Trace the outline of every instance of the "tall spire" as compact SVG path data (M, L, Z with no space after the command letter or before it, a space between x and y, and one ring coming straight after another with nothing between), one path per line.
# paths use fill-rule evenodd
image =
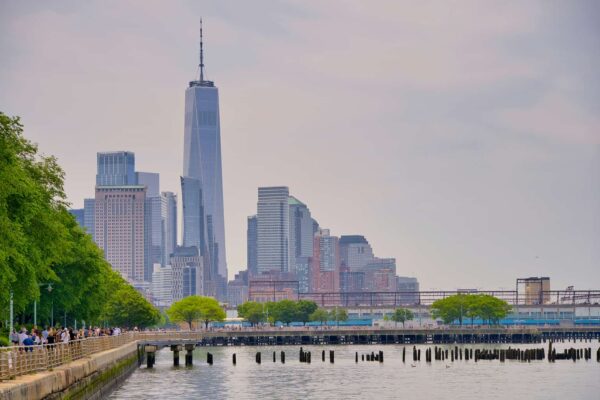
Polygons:
M203 39L202 22L202 18L200 18L200 62L199 66L200 72L200 83L204 82L204 73L203 52Z

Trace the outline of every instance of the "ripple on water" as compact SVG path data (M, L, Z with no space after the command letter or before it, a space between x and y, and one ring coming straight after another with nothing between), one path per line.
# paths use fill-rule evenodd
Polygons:
M298 362L299 346L224 347L200 348L194 351L194 367L172 367L172 353L166 348L157 353L154 369L138 368L122 386L112 392L111 399L169 398L186 399L348 399L395 399L404 397L414 399L448 398L475 399L547 399L551 398L592 399L600 398L600 364L595 361L558 361L552 364L545 361L534 361L530 363L489 361L435 361L430 364L423 361L414 363L417 367L412 367L412 353L407 351L407 363L402 363L402 345L358 346L304 346L305 350L312 351L312 364ZM385 356L385 363L354 361L355 351L366 354L383 349ZM322 349L336 351L335 364L320 361ZM577 347L592 347L594 355L599 343L578 343ZM206 365L207 350L214 354L214 366ZM256 351L262 351L262 365L255 364ZM515 347L529 348L542 347L547 348L547 344L533 344ZM279 363L279 354L282 350L286 352L286 364ZM575 345L569 343L554 345L557 350ZM233 353L237 353L237 366L231 363ZM277 351L277 363L272 362L272 351ZM476 345L469 348L484 348L484 345ZM420 346L424 350L427 346Z

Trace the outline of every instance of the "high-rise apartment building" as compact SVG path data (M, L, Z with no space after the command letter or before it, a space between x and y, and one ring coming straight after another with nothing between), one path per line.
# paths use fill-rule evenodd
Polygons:
M339 237L331 236L328 229L320 229L314 237L312 265L311 269L312 275L312 292L336 292L340 290L340 266L339 243Z
M257 269L259 274L271 272L289 272L289 266L288 240L289 236L289 191L288 187L262 187L258 189L257 219L258 245L258 264Z
M97 153L97 165L96 186L119 186L134 185L136 184L135 165L135 158L134 153L125 151L118 151L114 152L101 152Z
M258 273L258 242L257 219L257 215L247 217L247 270L251 276L256 276Z
M114 269L120 273L124 278L132 282L144 280L145 220L145 204L146 186L130 185L128 186L96 186L95 193L95 228L94 237L97 244L104 252L104 256Z
M185 237L193 232L199 224L197 220L199 214L203 216L206 233L205 244L200 244L199 250L204 246L209 250L207 259L210 264L211 275L219 291L218 298L225 300L227 276L223 198L219 103L219 96L218 89L213 82L205 79L204 72L202 31L201 27L199 79L190 82L185 94L184 147L184 160L182 184L182 190L184 206L183 214L184 232L184 243L197 242L197 236L192 239ZM191 185L185 185L184 180L189 178L198 180L201 196L201 202L195 195L188 195L185 191L194 190L196 194L199 189ZM192 231L187 228L188 223L195 226Z

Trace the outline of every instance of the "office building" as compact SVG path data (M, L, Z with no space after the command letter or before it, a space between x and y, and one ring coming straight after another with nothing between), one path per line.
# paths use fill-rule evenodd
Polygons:
M307 257L311 257L313 253L313 220L311 217L310 211L306 205L293 196L289 196L288 202L289 208L289 268L290 272L297 272L297 266L298 262L304 262Z
M244 271L241 271L235 275L234 280L228 282L228 300L227 302L229 307L234 307L247 301L248 301L248 270Z
M173 253L178 242L177 237L178 216L177 209L177 195L172 192L162 192L161 196L163 200L160 205L165 208L160 212L164 217L163 227L164 231L163 237L164 243L164 264L168 263L169 257Z
M134 168L135 170L135 158L134 153L125 151L117 151L115 152L101 152L97 153L97 165L96 186L123 186L134 185L137 183Z
M74 217L76 221L81 228L85 230L85 223L84 221L85 209L81 208L83 209L70 209L69 211Z
M170 257L170 263L173 273L173 300L176 301L191 295L205 295L203 274L204 276L204 267L203 260L195 246L191 247L180 247L178 246Z
M95 198L88 198L84 200L84 226L88 234L90 234L94 240L95 228Z
M257 215L247 217L247 270L251 276L256 276L258 273L258 242L257 219Z
M186 189L198 190L190 185L185 186L182 182L183 203L184 243L197 242L199 237L186 238L186 233L190 234L192 230L187 229L186 224L193 224L196 231L198 224L197 217L202 214L206 231L205 245L208 251L208 261L210 265L211 277L218 291L217 295L220 299L225 300L227 276L224 217L219 106L219 96L218 89L213 82L205 79L203 55L203 45L201 32L200 45L200 52L199 79L190 82L185 94L184 145L184 164L182 180L190 178L198 180L202 200L196 199L196 195L187 196Z
M145 219L145 202L146 186L129 185L131 186L96 186L95 193L95 216L94 220L95 228L94 237L97 244L103 251L106 259L116 271L120 273L123 277L131 282L144 281Z
M165 308L170 306L173 301L173 271L170 265L163 266L159 264L153 264L152 285L152 292L154 304L158 307Z
M398 276L396 279L396 290L401 293L399 296L401 304L417 304L419 301L419 294L420 286L417 278L412 277L408 277Z
M342 235L340 238L340 255L342 264L348 267L350 271L359 271L374 259L373 251L370 245L364 236L360 235Z
M266 273L273 271L278 272L289 272L289 266L288 240L289 234L289 208L288 204L289 190L287 187L262 187L258 189L257 219L258 263L257 269L259 274Z

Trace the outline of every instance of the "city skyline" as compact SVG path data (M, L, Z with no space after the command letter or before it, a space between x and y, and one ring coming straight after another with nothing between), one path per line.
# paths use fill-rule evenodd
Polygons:
M0 100L8 113L22 116L27 131L44 153L56 155L66 171L66 189L75 209L92 194L96 152L123 150L134 152L139 170L161 173L161 190L182 194L179 185L183 124L182 86L193 76L198 16L204 14L211 62L208 78L220 81L223 134L223 160L229 278L246 265L246 217L254 213L257 186L289 185L335 235L364 234L375 246L375 253L397 258L397 275L417 276L423 288L512 287L515 277L551 275L554 287L594 288L599 283L600 245L600 147L597 94L599 81L593 71L600 58L593 51L599 33L587 18L599 11L589 3L574 11L539 9L529 5L493 7L466 6L453 23L443 22L444 9L430 10L414 6L393 10L376 25L374 13L358 5L346 9L281 3L263 15L210 5L187 8L177 3L163 15L164 7L149 6L135 23L140 32L127 29L123 16L133 15L134 7L125 3L116 11L99 10L97 22L85 28L76 19L102 7L92 3L67 12L63 7L39 5L36 11L27 1L20 5L4 5L3 36L17 39L13 45L2 41L0 48L13 55L0 76ZM359 31L339 30L365 54L355 55L341 37L330 33L319 43L320 33L332 20L334 10ZM579 28L578 40L543 22L547 19ZM502 47L506 41L520 41L523 49L534 50L539 60ZM124 39L111 50L115 42L100 34L107 23ZM444 38L427 28L457 27L455 36ZM120 63L92 63L103 52ZM464 42L465 32L484 35L480 42ZM483 23L468 19L469 8L477 8ZM145 37L153 23L165 37ZM538 45L550 36L559 52ZM264 31L285 36L287 49ZM79 57L72 62L62 61L74 50ZM255 23L242 19L242 13L257 17ZM136 43L139 50L126 57L128 48ZM407 56L394 59L390 49ZM63 46L50 46L47 41L58 42ZM523 16L506 20L507 14ZM95 45L83 47L84 39Z

